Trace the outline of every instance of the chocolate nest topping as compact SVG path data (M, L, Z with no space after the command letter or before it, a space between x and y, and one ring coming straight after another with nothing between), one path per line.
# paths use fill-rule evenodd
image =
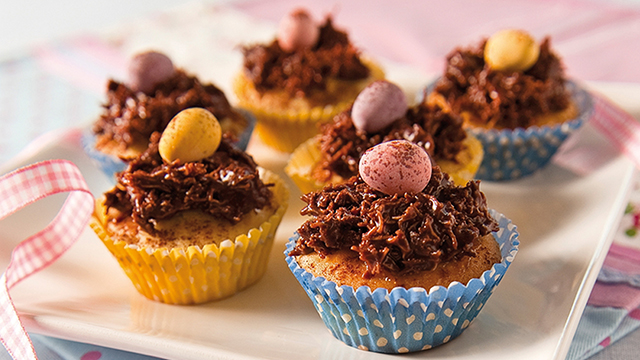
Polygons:
M360 60L358 51L350 42L346 33L334 28L330 16L320 28L319 40L314 47L288 52L281 49L276 39L267 45L255 45L243 48L245 74L251 80L258 91L263 92L274 89L285 90L292 96L303 96L314 91L322 91L326 89L327 79L334 78L345 80L356 80L363 79L369 76L370 71Z
M322 191L309 193L301 197L307 204L300 214L313 216L298 229L300 237L290 255L294 256L315 252L322 257L338 250L351 250L359 253L359 258L366 263L367 269L363 277L367 278L380 272L382 268L399 273L408 273L435 269L439 263L465 256L474 256L472 245L476 239L499 229L498 225L488 213L485 196L479 189L479 181L471 181L464 187L455 186L448 177L435 165L430 182L421 193L388 196L371 188L358 176L354 176L344 183L326 186Z
M462 49L458 48L448 55L445 75L436 83L435 92L443 94L455 113L470 112L473 121L480 125L500 129L514 129L518 127L526 128L533 125L537 117L566 109L570 103L570 96L565 87L565 79L563 66L560 60L550 49L550 40L547 36L541 44L538 61L526 72L508 72L491 70L484 60L485 39L477 48Z
M147 143L151 134L156 131L162 132L173 117L182 110L193 107L201 107L210 111L220 120L227 118L233 119L234 122L245 123L242 128L246 127L246 121L242 115L233 109L222 91L212 84L202 84L196 77L187 75L183 70L177 70L174 76L167 80L156 85L150 96L140 92L135 92L122 83L112 80L107 83L107 102L103 106L104 110L99 119L94 125L93 130L102 140L113 140L119 143L125 149L134 144Z
M368 149L380 143L393 140L407 140L417 144L424 148L435 161L443 160L456 161L456 156L463 148L463 142L466 137L466 133L462 127L462 119L451 113L444 112L440 107L423 102L407 111L405 115L377 133L370 134L356 129L350 116L350 110L344 112L335 117L333 122L324 126L320 137L321 159L311 175L322 182L328 181L334 173L345 179L357 174L360 157Z
M199 210L215 217L222 218L234 224L240 221L244 215L255 209L261 209L270 206L272 199L271 184L264 184L260 179L256 164L250 156L230 144L227 138L223 139L217 151L210 157L200 161L181 164L177 161L169 164L164 163L158 152L158 142L161 134L156 132L151 135L151 144L145 152L129 163L126 170L117 174L117 186L105 194L106 198L105 204L107 208L114 208L120 211L123 218L130 215L136 223L150 233L154 233L154 226L157 221L170 218L180 211L189 210Z

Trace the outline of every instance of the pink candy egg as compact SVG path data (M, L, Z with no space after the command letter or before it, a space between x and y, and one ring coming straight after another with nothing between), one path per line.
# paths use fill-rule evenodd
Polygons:
M155 85L170 78L175 72L174 66L171 60L165 55L159 52L149 51L150 52L140 53L133 57L129 64L128 72L129 80L129 87L135 91L141 91L148 93L152 91Z
M277 41L280 47L285 51L290 52L307 47L311 47L317 43L319 36L319 28L314 22L310 15L303 9L298 9L293 11L283 18L279 24Z
M395 140L379 144L367 150L362 156L359 163L359 174L368 185L377 190L389 195L420 192L424 189L430 180L432 169L430 158L426 151L414 143L404 140Z
M396 85L387 81L380 81L374 82L368 86L358 95L353 104L351 115L355 128L369 133L374 133L381 130L405 114L408 107L405 95L401 89Z

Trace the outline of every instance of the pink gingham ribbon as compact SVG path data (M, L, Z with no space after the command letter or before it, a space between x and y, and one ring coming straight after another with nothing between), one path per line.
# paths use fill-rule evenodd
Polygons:
M640 168L640 123L632 116L607 99L597 94L593 94L594 108L594 114L591 119L591 123L598 131L609 139L618 149L629 157L635 164L637 168Z
M76 240L85 228L93 210L93 198L86 183L77 167L71 162L64 160L49 160L24 167L0 177L0 219L5 217L28 205L51 195L64 192L70 192L60 211L47 227L23 241L13 250L10 263L0 279L0 339L11 356L15 359L37 359L34 348L12 302L9 291L13 286L32 274L48 266L64 253Z

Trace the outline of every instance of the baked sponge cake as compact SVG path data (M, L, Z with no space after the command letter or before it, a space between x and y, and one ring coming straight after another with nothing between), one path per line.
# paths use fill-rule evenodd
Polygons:
M322 189L326 184L344 181L357 174L359 160L365 151L380 143L393 140L407 140L420 146L429 154L431 159L459 185L464 185L473 178L483 158L482 145L476 138L465 131L461 117L434 104L423 101L414 106L408 106L404 93L396 84L383 80L379 80L367 86L357 97L350 108L335 116L332 122L323 126L320 134L302 144L292 154L285 169L286 173L304 193Z
M267 44L254 44L243 47L243 68L234 80L234 91L240 106L254 113L257 119L256 131L263 142L272 148L285 152L292 152L299 144L318 133L318 126L331 120L333 116L347 108L363 88L371 82L384 77L383 71L373 62L362 56L357 48L350 41L347 33L334 27L332 19L329 15L323 23L317 24L305 9L296 9L282 18L276 39Z
M117 185L97 201L91 227L115 257L138 291L149 299L172 304L196 304L228 297L258 281L265 272L275 232L287 207L288 192L282 180L274 174L258 167L250 156L234 146L221 133L220 126L213 115L204 108L191 108L182 111L171 121L163 133L153 133L150 138L151 144L143 153L129 163L126 170L117 174Z
M365 153L360 162L359 174L342 183L329 185L319 191L303 195L302 200L307 204L300 213L310 217L290 240L285 253L288 266L309 296L322 319L335 337L358 349L389 353L400 353L425 350L447 342L459 335L475 317L501 279L516 253L519 244L514 226L503 216L487 208L486 199L480 190L478 181L471 181L464 186L456 186L437 166L432 166L427 154L418 146L405 140L395 140L377 145Z
M483 144L485 156L477 175L478 179L493 180L510 180L529 175L546 165L565 139L582 125L592 113L591 97L575 83L567 79L561 59L552 49L551 40L548 36L539 42L525 31L516 29L505 29L494 34L474 46L454 49L447 57L444 73L430 89L427 95L430 102L438 104L461 116L465 125Z
M150 51L137 54L130 59L128 77L124 82L109 79L106 89L106 98L101 115L93 125L90 134L84 139L86 152L98 161L101 168L110 176L126 167L126 161L135 158L149 146L151 133L162 132L174 116L182 110L193 107L202 107L215 115L219 122L222 130L234 144L244 150L247 146L255 124L255 119L250 113L233 108L224 93L213 84L201 82L196 76L187 73L184 69L176 68L170 58L161 52Z

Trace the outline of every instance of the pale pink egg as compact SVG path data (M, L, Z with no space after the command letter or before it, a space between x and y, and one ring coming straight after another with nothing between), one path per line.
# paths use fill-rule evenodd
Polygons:
M367 150L362 156L359 163L359 174L368 185L377 190L389 195L420 192L424 189L430 180L432 169L430 158L426 151L414 143L404 140L395 140L379 144Z
M362 90L355 100L353 104L351 115L354 125L357 129L370 133L374 133L383 129L406 113L408 107L406 98L402 90L396 85L387 81L381 80L372 83Z
M318 40L320 31L318 26L304 9L297 9L288 14L287 16L283 17L279 25L277 40L279 45L284 51L291 52L296 50L314 46Z
M141 91L147 93L151 92L155 85L168 79L175 73L175 68L170 58L160 52L150 51L135 55L131 60L129 64L128 73L129 79L128 84L131 89L135 91Z

